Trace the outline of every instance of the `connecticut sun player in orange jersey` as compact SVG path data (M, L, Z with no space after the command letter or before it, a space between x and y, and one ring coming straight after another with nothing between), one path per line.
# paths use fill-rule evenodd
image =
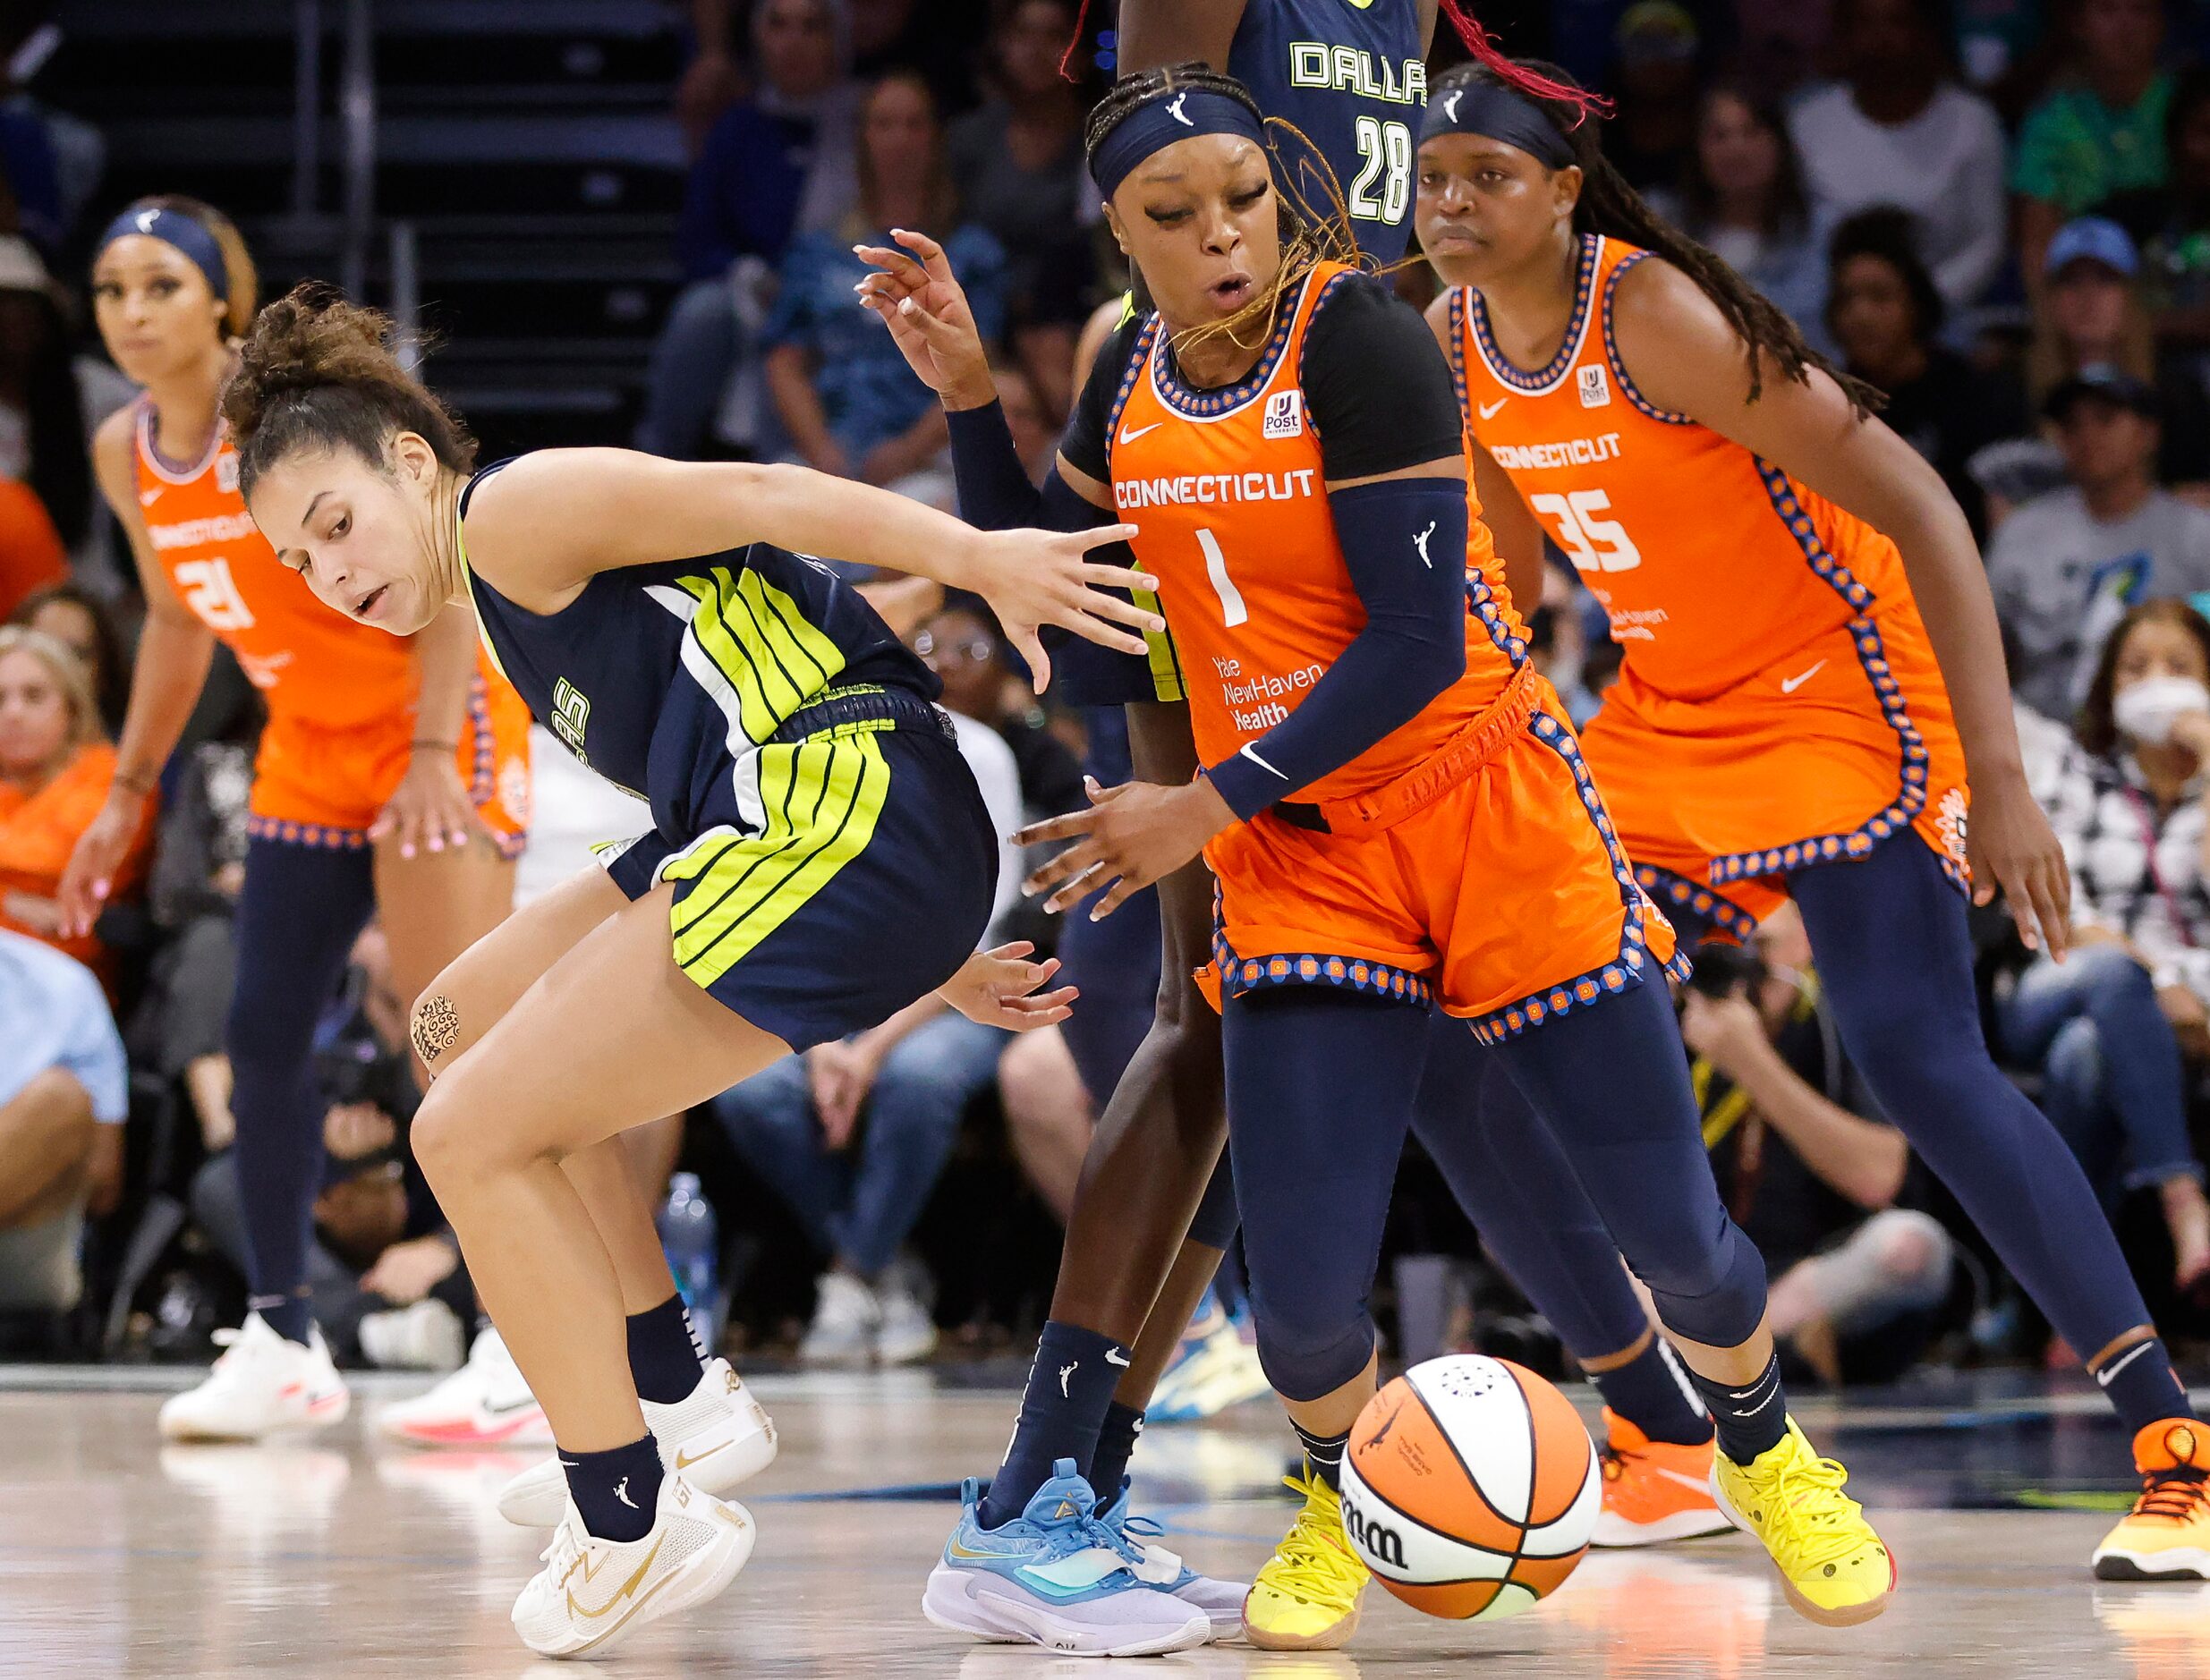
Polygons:
M1422 132L1417 218L1424 250L1450 287L1429 311L1456 378L1496 540L1515 566L1539 567L1546 532L1608 610L1623 673L1585 735L1585 752L1642 882L1692 936L1740 939L1786 895L1798 903L1845 1042L1887 1114L1953 1191L2134 1431L2143 1498L2095 1555L2097 1574L2117 1578L2210 1575L2209 1450L2085 1175L2046 1119L1994 1066L1981 1038L1965 904L2004 889L2023 936L2063 953L2070 874L2021 771L1993 604L1966 520L1928 464L1872 413L1873 395L1833 374L1778 312L1714 257L1663 225L1602 157L1594 121L1470 70L1433 89Z
M217 419L217 395L233 364L232 339L252 319L256 280L250 257L232 224L206 205L162 197L133 204L102 235L92 272L96 314L108 352L145 393L100 428L94 451L103 494L131 539L149 609L113 783L101 817L81 839L61 888L65 916L89 926L202 688L216 641L227 645L268 705L251 794L247 866L236 918L237 977L228 1031L239 1174L252 1272L253 1315L208 1383L164 1406L164 1433L256 1438L273 1428L336 1421L350 1404L311 1321L305 1260L323 1152L311 1037L364 922L380 913L400 989L410 1001L439 968L506 914L530 797L526 708L479 653L472 619L461 608L410 644L336 619L277 564L239 496L237 458Z
M1793 1602L1822 1621L1859 1621L1884 1608L1895 1570L1832 1465L1786 1419L1755 1251L1726 1218L1711 1179L1663 982L1674 936L1633 881L1558 701L1530 662L1523 625L1496 584L1447 369L1413 315L1276 196L1261 116L1239 82L1191 64L1124 79L1091 117L1089 166L1149 303L1101 351L1041 497L1022 475L971 318L939 245L907 233L864 288L922 377L945 395L964 507L982 523L1130 524L1170 633L1152 653L1180 675L1201 774L1177 787L1132 781L1028 833L1074 843L1033 878L1067 902L1103 888L1099 914L1203 853L1220 887L1211 976L1222 1009L1229 1127L1261 1355L1306 1449L1305 1506L1245 1602L1245 1632L1262 1648L1340 1645L1356 1625L1365 1573L1346 1547L1337 1484L1346 1433L1375 1387L1375 1342L1364 1300L1426 1045L1431 1004L1464 1021L1546 1116L1675 1333L1720 1419L1721 1485L1776 1557ZM931 1620L990 1636L1031 1636L1042 1617L1081 1621L1078 1590L1140 1616L1131 1593L1112 1593L1115 1540L1060 1532L1089 1522L1093 1494L1067 1462L1033 1464L1017 1438L987 1502L970 1498L924 1599ZM1126 1357L1103 1336L1049 1328L1023 1409L1074 1404L1076 1379L1109 1394ZM1069 1578L1070 1550L1092 1558L1094 1580ZM1106 1651L1113 1628L1073 1626Z

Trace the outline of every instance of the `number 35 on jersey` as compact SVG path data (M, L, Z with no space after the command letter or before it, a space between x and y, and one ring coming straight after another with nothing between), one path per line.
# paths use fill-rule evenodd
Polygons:
M1603 489L1593 488L1564 493L1536 493L1528 497L1529 506L1545 522L1551 536L1578 571L1585 573L1617 573L1635 569L1642 564L1642 554L1621 525L1605 516L1611 509L1610 496Z

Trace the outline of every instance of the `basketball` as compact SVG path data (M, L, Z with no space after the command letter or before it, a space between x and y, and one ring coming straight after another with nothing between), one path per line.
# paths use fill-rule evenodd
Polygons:
M1351 1432L1340 1483L1345 1528L1356 1550L1387 1590L1418 1610L1449 1619L1494 1619L1514 1615L1550 1594L1570 1575L1588 1546L1601 1506L1602 1481L1589 1435L1573 1407L1554 1386L1521 1366L1485 1356L1458 1355L1425 1362L1387 1385L1364 1408Z

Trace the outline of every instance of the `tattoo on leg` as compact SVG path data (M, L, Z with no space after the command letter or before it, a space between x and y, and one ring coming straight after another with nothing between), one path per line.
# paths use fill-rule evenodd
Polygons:
M412 1038L415 1049L425 1065L432 1065L452 1048L459 1035L458 1012L450 999L441 994L425 997L417 1006L412 1020Z

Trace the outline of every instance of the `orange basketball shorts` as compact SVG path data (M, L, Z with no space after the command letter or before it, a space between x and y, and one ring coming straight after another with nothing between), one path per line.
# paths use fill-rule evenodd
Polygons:
M344 849L366 846L368 830L399 785L412 756L412 719L409 713L371 728L330 729L274 712L261 737L251 800L250 832L258 837ZM528 708L510 684L478 672L472 687L456 751L456 765L473 805L504 855L517 856L526 840L531 795Z
M1483 1043L1506 1039L1551 1017L1635 987L1658 970L1678 968L1672 929L1636 883L1560 704L1531 670L1515 692L1427 768L1387 790L1321 810L1329 832L1297 826L1270 810L1220 835L1206 851L1219 883L1213 963L1197 977L1213 1003L1274 985L1325 985L1425 1004L1467 1020Z
M1936 853L1953 881L1968 886L1965 845L1968 800L1961 745L1940 670L1915 612L1861 617L1822 635L1723 694L1696 701L1669 699L1635 683L1630 666L1585 732L1585 751L1640 882L1660 904L1701 917L1719 938L1745 940L1785 896L1787 875L1806 865L1864 857L1886 840L1914 832Z

